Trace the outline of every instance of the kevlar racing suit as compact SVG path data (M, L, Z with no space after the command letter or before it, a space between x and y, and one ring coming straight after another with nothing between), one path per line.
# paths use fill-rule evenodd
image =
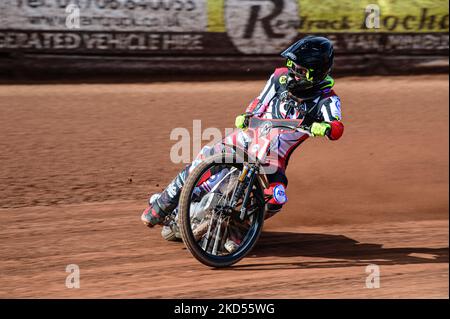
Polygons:
M247 107L246 112L253 112L257 117L269 119L303 119L304 113L315 107L318 122L322 121L331 125L327 137L331 140L338 140L343 133L344 127L341 121L341 109L340 100L333 90L334 80L329 76L320 84L319 88L309 93L307 97L300 99L288 93L286 86L288 72L288 68L278 68L271 76L259 96ZM288 184L288 180L285 174L289 159L294 150L310 136L300 132L289 132L278 135L278 148L279 164L276 172L267 176L271 187L265 190L265 194L274 196L267 204L267 218L278 212L286 201L285 190ZM181 171L160 195L153 204L155 209L159 214L166 215L170 213L177 207L182 188L189 174L204 158L223 151L227 146L226 140L231 137L225 137L224 141L213 146L205 146L195 160Z

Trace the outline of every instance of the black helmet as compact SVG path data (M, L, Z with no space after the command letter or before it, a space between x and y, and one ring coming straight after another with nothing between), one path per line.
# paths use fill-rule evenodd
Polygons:
M289 91L295 95L299 96L305 91L310 91L310 89L314 89L318 84L324 80L331 70L334 58L334 52L332 42L325 37L313 36L308 36L291 45L291 46L281 53L281 56L287 59L287 66L289 70L288 87Z

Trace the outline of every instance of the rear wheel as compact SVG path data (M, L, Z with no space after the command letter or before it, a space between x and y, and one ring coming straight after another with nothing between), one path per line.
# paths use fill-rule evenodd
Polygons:
M243 168L241 163L234 163L232 155L218 154L207 159L200 164L190 173L181 193L179 205L180 228L182 237L186 246L195 258L204 264L211 267L227 267L237 262L247 255L257 242L264 222L264 204L263 191L261 186L257 180L251 189L249 200L246 206L247 213L241 218L242 197L239 199L235 207L231 208L230 202ZM207 180L208 186L204 187L200 186Z

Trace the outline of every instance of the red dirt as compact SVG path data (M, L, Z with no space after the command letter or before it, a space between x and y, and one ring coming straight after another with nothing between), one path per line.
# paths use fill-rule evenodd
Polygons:
M148 230L140 223L139 216L146 203L147 194L163 188L183 165L170 163L169 152L174 142L169 137L173 127L192 128L192 119L202 119L202 127L231 127L235 117L262 88L264 81L235 82L93 85L44 85L0 86L0 235L0 297L73 297L256 298L344 298L355 297L396 298L419 297L448 298L448 227L449 99L448 76L418 76L414 77L343 78L337 80L336 91L342 98L345 133L341 140L335 142L319 139L307 141L292 157L287 172L289 180L288 203L280 214L267 221L262 238L252 254L228 270L212 270L200 264L178 243L166 243L159 235L159 229ZM381 289L365 289L365 266L372 262L381 266ZM81 289L67 289L65 285L67 264L79 264L81 271Z

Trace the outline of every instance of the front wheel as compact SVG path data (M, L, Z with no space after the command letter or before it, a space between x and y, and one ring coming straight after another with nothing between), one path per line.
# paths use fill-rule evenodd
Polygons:
M255 245L261 232L264 220L264 202L263 189L257 179L250 190L249 199L246 205L246 214L242 216L241 211L243 200L242 195L234 205L230 205L238 184L238 180L244 165L236 162L232 155L224 154L218 154L208 158L197 166L189 175L184 186L180 197L179 206L180 231L185 244L194 257L202 263L211 267L227 267L237 262L246 256Z

